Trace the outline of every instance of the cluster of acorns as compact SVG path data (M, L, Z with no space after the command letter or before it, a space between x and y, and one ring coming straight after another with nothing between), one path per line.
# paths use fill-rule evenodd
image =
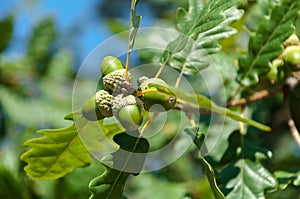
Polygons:
M293 34L284 42L283 47L284 45L284 50L282 54L276 59L272 61L271 69L269 73L266 75L272 80L280 80L285 79L285 77L293 76L293 73L300 71L300 44L298 36L295 34Z
M139 78L138 82L138 89L133 89L131 82L131 74L125 70L120 60L111 56L106 56L101 63L101 69L103 77L104 90L100 90L92 97L85 102L82 109L82 116L88 120L94 121L103 119L109 117L115 116L126 130L136 130L141 124L143 120L143 110L154 112L160 112L169 110L176 104L176 97L174 93L166 82L159 78L149 78L144 76Z

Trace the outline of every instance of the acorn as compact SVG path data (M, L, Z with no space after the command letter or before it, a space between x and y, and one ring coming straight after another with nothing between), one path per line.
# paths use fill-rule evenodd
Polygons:
M299 71L300 69L300 46L288 46L285 50L283 54L284 59L284 63L293 71Z
M106 90L120 94L121 92L121 90L124 86L125 85L129 84L130 86L128 87L131 87L131 75L128 71L127 77L126 74L126 70L124 69L120 69L112 72L103 77L103 81L104 87Z
M143 120L142 104L139 99L132 95L124 96L123 94L119 94L113 98L112 106L112 110L113 114L119 121L124 128L131 131L136 130L138 129L141 124Z
M176 96L172 90L166 82L159 78L155 78L141 77L138 81L138 89L137 94L141 99L143 103L145 110L155 112L161 112L170 110L176 103Z
M102 75L105 76L110 73L114 71L119 70L124 68L121 61L117 58L112 56L106 56L103 60L101 64L101 68L100 66L102 73Z
M99 90L96 94L85 102L82 109L82 116L88 120L93 121L104 119L106 117L111 117L112 115L112 111L111 107L112 101L112 95L110 95L107 91L101 90Z

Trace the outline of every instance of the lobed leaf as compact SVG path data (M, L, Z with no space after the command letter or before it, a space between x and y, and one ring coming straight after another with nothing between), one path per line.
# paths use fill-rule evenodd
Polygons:
M236 162L227 168L223 170L221 175L224 175L224 178L231 178L231 179L224 188L232 190L229 193L226 197L228 199L237 199L235 198L244 199L261 199L265 198L264 195L265 191L271 191L277 189L277 181L262 164L258 162L254 162L249 159L241 159ZM231 176L236 174L236 176Z
M149 145L148 141L144 138L139 138L139 131L134 131L129 134L125 133L118 134L114 136L114 140L120 147L117 151L106 157L103 161L103 163L106 167L106 171L101 175L91 180L89 188L92 193L90 199L102 198L105 199L114 199L121 198L124 190L125 183L130 174L138 175L142 169L146 155L149 149ZM134 137L130 135L136 136Z
M289 0L283 0L281 4L279 4L273 8L269 17L267 16L263 18L255 34L250 39L248 47L248 54L239 58L239 68L237 80L244 86L251 86L255 84L259 81L259 76L267 74L270 70L271 65L271 61L280 55L283 49L282 43L294 32L294 25L299 15L300 4L299 1Z
M189 0L189 7L188 11L180 7L177 12L177 20L179 29L182 34L176 39L169 43L161 59L163 65L167 64L176 69L188 75L196 74L198 71L208 66L209 62L207 55L218 52L221 48L217 41L228 37L237 31L228 25L242 17L243 11L235 8L240 2L240 0L232 0L228 1L212 0L202 6L202 0Z
M30 178L37 180L46 180L59 178L71 172L76 167L84 167L91 163L90 152L94 150L101 150L103 147L104 137L111 137L121 131L117 124L111 124L105 125L102 121L98 122L92 122L81 118L81 120L77 121L68 127L59 129L40 130L36 133L42 134L43 137L36 138L29 140L24 143L24 146L30 147L31 149L27 151L21 156L21 159L29 164L24 168ZM79 135L87 135L91 136L88 139L92 141L92 143L83 143ZM70 120L74 120L73 115L74 114L69 114L64 118ZM104 134L99 134L99 126L100 126Z

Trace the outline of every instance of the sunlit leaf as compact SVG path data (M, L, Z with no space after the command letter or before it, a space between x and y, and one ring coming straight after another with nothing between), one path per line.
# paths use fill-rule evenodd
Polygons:
M46 180L44 179L57 179L71 172L76 167L84 167L91 163L90 153L103 149L103 142L121 131L117 124L111 124L105 125L102 121L96 122L91 122L82 118L81 120L75 119L76 123L74 123L68 127L60 129L39 130L38 133L44 135L41 137L32 139L25 142L24 145L31 148L21 156L22 160L28 163L25 170L32 179ZM91 142L83 144L80 136L88 135ZM74 119L70 114L65 119ZM101 126L102 134L99 133L99 126Z
M239 60L239 68L238 75L237 79L245 86L251 86L257 83L260 76L267 74L270 70L271 65L271 61L280 55L283 49L282 43L294 32L294 25L299 15L300 3L299 1L289 0L283 0L282 3L277 5L273 9L270 16L263 18L256 33L250 38L248 50L248 55L242 56Z
M200 70L210 65L207 55L219 51L221 48L217 41L228 37L237 31L229 26L234 21L238 20L244 12L235 8L240 2L240 0L233 0L227 1L213 0L203 4L201 0L190 0L188 10L181 8L178 9L177 14L177 19L179 30L183 34L168 44L166 50L163 54L161 61L163 65L167 64L176 69L188 75L196 74Z

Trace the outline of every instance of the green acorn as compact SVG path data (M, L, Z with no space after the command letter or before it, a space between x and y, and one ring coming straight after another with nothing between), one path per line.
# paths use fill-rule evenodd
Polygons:
M143 120L143 114L141 105L142 105L138 98L132 95L129 95L124 97L123 94L118 94L120 95L115 96L112 103L112 110L113 114L119 121L124 128L132 131L138 129L141 124Z
M140 96L144 106L145 110L155 112L161 112L170 110L176 103L176 96L172 90L166 82L159 78L153 78L141 77L138 81L138 85L139 87L137 93Z
M102 75L105 76L110 73L114 71L119 70L124 68L121 62L118 58L112 56L108 56L104 58L101 64L101 68L100 66L102 73Z
M283 54L284 59L284 63L293 71L299 71L300 69L300 46L288 46L285 50Z
M131 75L128 71L127 78L126 75L126 70L124 69L119 69L121 70L116 70L110 73L105 76L104 76L103 80L104 88L109 91L114 92L115 92L118 94L120 94L123 86L122 84L126 82L130 84L131 84Z
M101 90L99 90L96 94L96 95L87 100L84 104L82 110L82 116L88 120L94 121L103 119L106 117L111 117L112 115L112 111L111 107L112 101L112 95L110 95L107 91Z

